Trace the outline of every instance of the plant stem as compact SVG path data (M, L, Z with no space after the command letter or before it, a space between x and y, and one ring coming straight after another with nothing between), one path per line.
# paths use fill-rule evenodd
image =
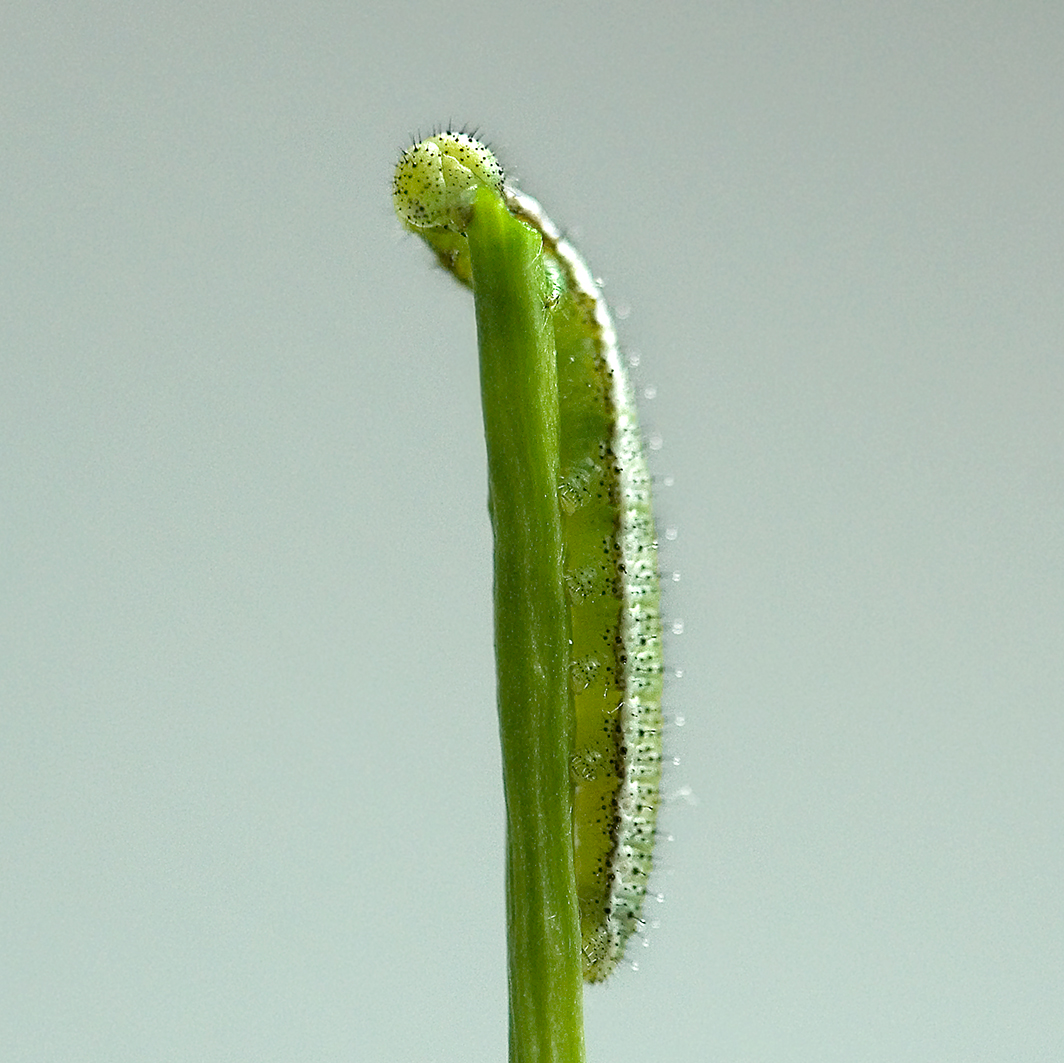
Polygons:
M539 234L510 214L497 192L480 187L467 233L473 274L489 477L489 498L494 537L497 686L507 822L507 896L511 1063L584 1063L580 926L575 889L570 768L575 728L569 681L569 622L562 573L563 552L558 497L558 414L557 371Z

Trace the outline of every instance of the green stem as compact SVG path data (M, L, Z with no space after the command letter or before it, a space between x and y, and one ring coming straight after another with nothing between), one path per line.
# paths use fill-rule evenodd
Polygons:
M558 407L556 362L539 234L510 214L496 191L480 187L468 232L478 333L495 561L495 630L498 700L507 821L507 896L511 1063L584 1063L583 1043L581 937L575 887L570 769L575 728L569 681L569 625L562 571L563 550L558 499Z

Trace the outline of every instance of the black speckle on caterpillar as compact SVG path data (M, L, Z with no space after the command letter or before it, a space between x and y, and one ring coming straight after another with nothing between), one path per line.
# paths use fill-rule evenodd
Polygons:
M463 230L479 183L497 189L512 213L540 233L550 286L547 307L552 313L558 363L560 438L558 498L566 553L565 582L568 594L572 635L570 682L577 725L571 767L574 814L574 851L585 979L594 982L607 978L622 956L627 941L639 926L653 854L662 761L662 646L656 540L648 474L636 410L619 350L614 325L601 291L579 253L560 233L536 201L505 183L502 170L489 150L466 133L440 133L404 152L396 171L393 194L399 216L434 248L441 263L467 285L472 277Z

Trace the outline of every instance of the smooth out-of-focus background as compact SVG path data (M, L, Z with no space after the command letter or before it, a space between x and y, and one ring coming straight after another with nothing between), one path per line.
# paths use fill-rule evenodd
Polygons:
M0 1057L7 1063L501 1061L506 1043L501 790L494 718L488 520L471 301L392 217L390 170L411 136L448 123L478 126L516 177L572 233L619 310L655 449L670 670L663 838L647 932L613 982L586 993L590 1061L960 1063L1064 1059L1064 9L1053 3L395 3L13 3L0 16Z

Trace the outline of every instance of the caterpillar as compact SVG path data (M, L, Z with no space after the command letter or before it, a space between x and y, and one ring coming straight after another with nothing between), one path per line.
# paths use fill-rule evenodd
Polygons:
M502 196L510 212L540 234L551 291L550 300L557 355L560 441L558 498L565 550L565 580L571 623L570 681L576 721L574 750L571 762L574 855L585 981L600 982L616 967L632 934L639 927L653 856L662 761L662 645L656 543L649 478L633 396L618 347L615 327L600 289L580 254L553 224L536 201L505 181L503 170L489 149L467 133L444 132L421 141L402 154L393 183L393 203L404 224L426 240L443 266L471 287L471 264L463 231L477 186L486 185Z

